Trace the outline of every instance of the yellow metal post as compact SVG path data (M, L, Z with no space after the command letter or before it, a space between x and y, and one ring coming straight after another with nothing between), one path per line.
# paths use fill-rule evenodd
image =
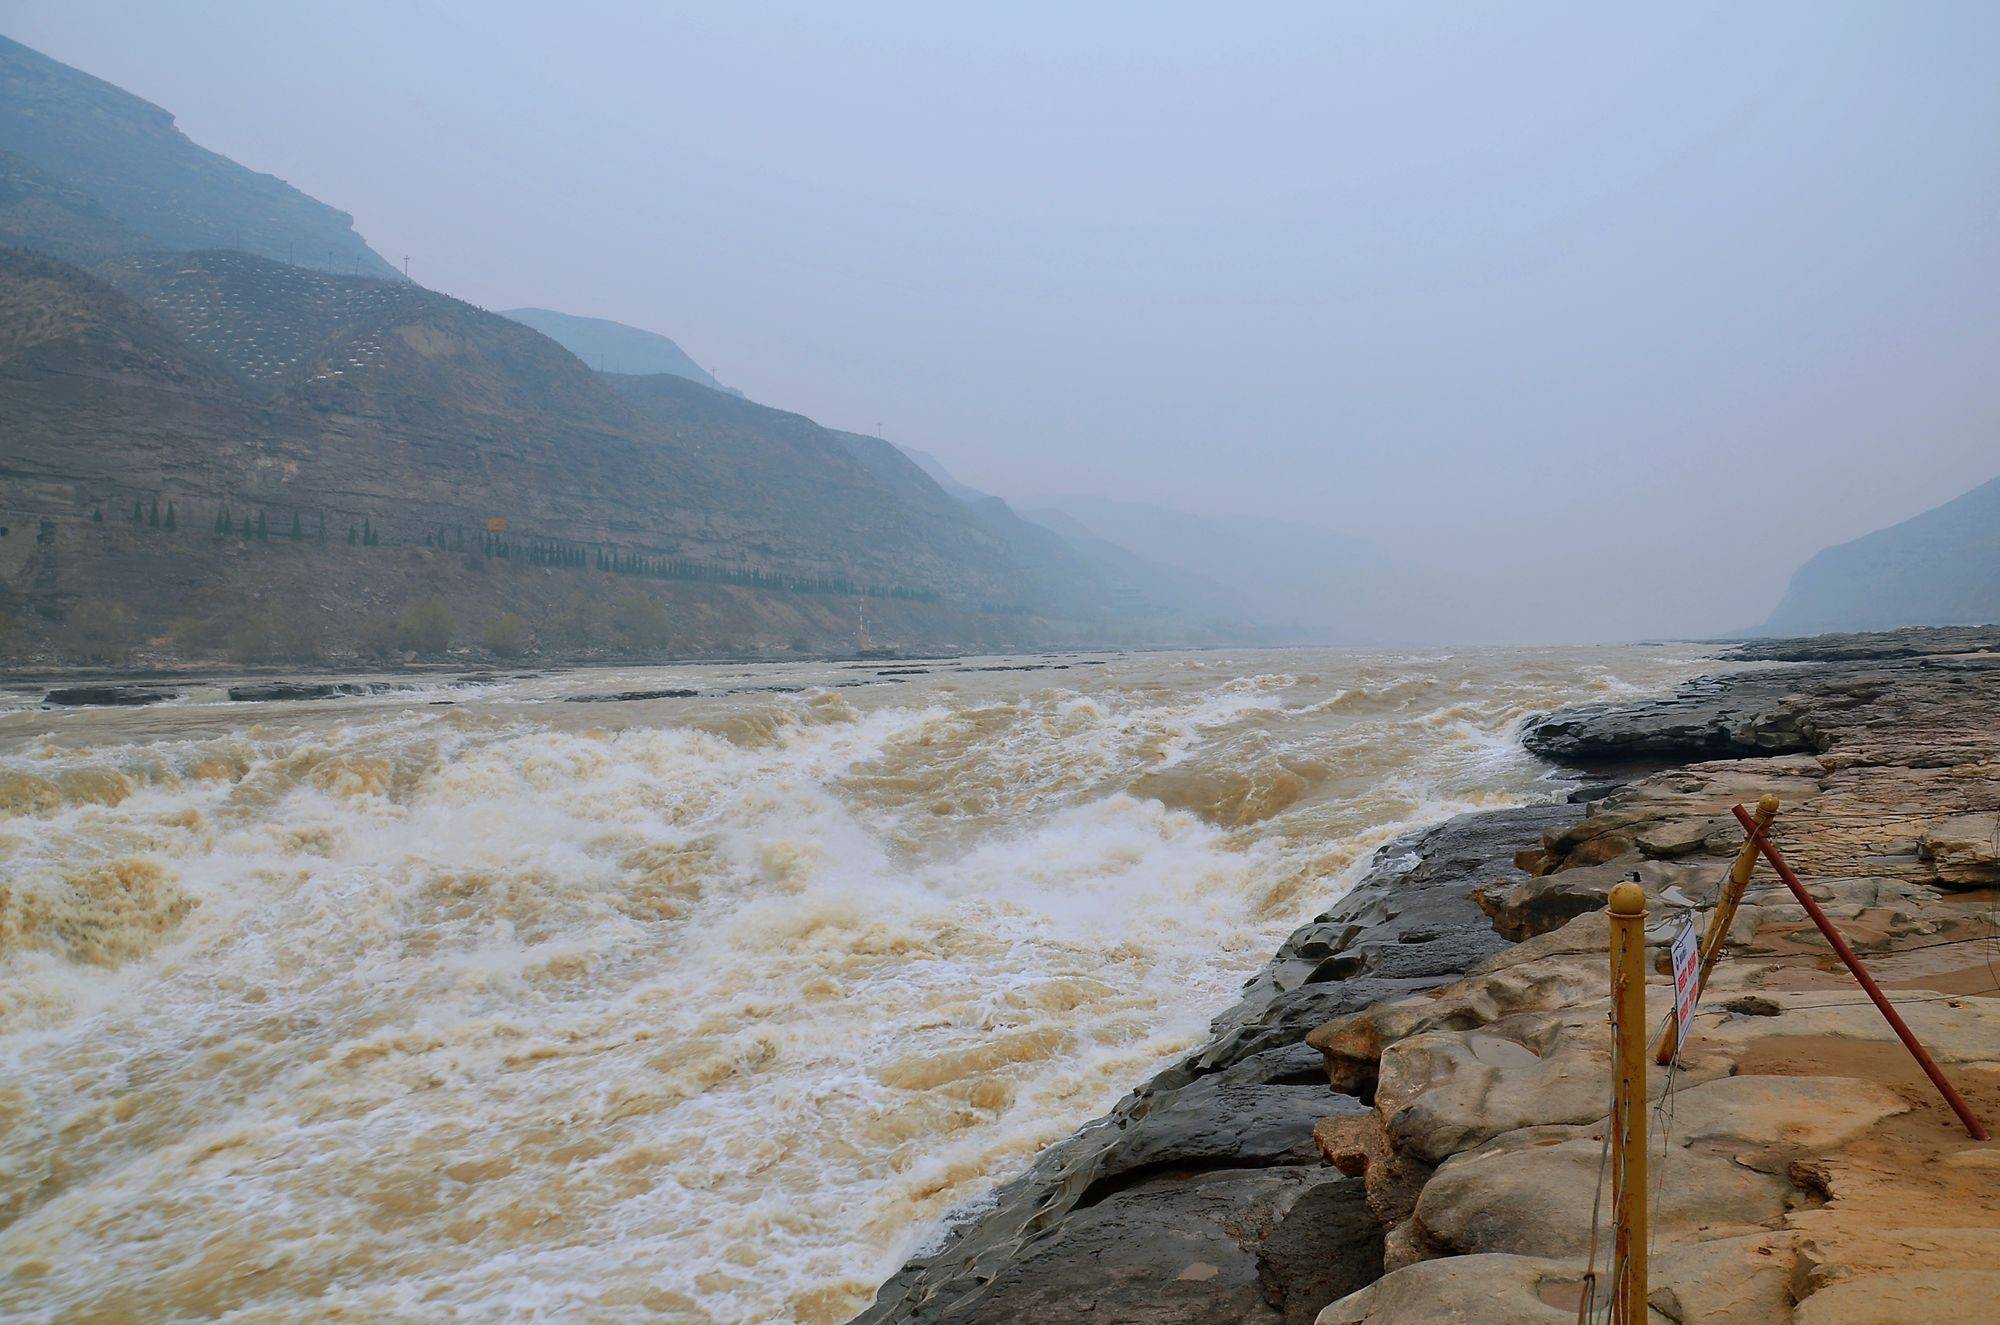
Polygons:
M1647 1186L1644 926L1646 912L1644 890L1629 880L1616 886L1610 894L1610 965L1614 1034L1615 1102L1612 1117L1612 1163L1615 1224L1613 1271L1613 1320L1616 1325L1645 1325L1647 1318Z
M1696 981L1697 998L1704 991L1735 917L1759 856L1758 844L1753 838L1746 841L1727 875L1703 938ZM1677 1019L1669 1019L1655 1053L1655 1061L1663 1066L1672 1061L1679 1048ZM1768 829L1780 806L1777 796L1767 795L1760 799L1755 815L1759 829Z

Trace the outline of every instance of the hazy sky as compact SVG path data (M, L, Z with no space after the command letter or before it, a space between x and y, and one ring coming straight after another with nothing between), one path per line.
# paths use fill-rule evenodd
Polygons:
M1486 575L1534 635L1596 638L1727 629L1760 621L1797 563L1817 548L1910 515L2000 472L2000 5L1182 5L158 3L0 0L0 30L166 106L194 139L354 213L367 240L426 284L493 308L532 303L657 328L752 397L933 451L969 482L1007 494L1072 491L1317 522Z

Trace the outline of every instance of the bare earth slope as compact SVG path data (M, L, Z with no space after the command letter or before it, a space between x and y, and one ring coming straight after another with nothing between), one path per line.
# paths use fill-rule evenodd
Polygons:
M0 460L0 511L21 535L0 546L1 609L58 622L84 597L114 598L157 624L225 602L262 599L312 572L214 536L222 519L305 533L282 556L349 558L320 576L327 610L339 617L345 603L386 610L428 591L470 596L473 613L554 608L547 584L494 592L458 559L414 554L475 551L489 521L505 521L504 540L543 567L587 576L602 560L671 569L676 583L722 580L768 591L795 584L840 586L952 613L950 624L905 606L894 639L958 648L1113 636L1102 602L1046 576L1039 583L1005 541L914 467L892 483L813 422L669 376L607 379L531 328L404 282L325 275L237 253L120 256L101 265L102 278L17 249L0 255L0 420L9 441ZM853 636L855 606L813 603L801 639ZM349 528L371 531L373 558L344 553ZM760 646L790 627L779 613L760 630ZM148 513L142 532L119 520L137 505ZM1066 611L1074 626L1047 627L1038 616ZM153 507L176 514L172 531L154 524ZM994 617L968 633L966 615Z

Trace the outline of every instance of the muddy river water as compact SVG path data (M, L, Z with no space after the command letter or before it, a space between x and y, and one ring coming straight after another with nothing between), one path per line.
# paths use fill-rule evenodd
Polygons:
M608 1319L844 1321L939 1223L1190 1045L1288 930L1336 898L1371 850L1414 824L1563 791L1514 741L1523 716L1564 702L1660 690L1704 667L1693 648L1597 648L1375 654L1316 650L1003 658L903 664L724 665L588 671L307 702L232 704L214 684L149 709L45 711L24 694L0 715L0 1318L28 1320ZM695 697L573 704L569 696L680 687Z

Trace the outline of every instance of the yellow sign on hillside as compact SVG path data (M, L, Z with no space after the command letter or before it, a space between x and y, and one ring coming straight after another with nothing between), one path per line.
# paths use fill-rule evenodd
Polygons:
M486 520L486 528L489 533L505 532L507 525L505 518L496 517Z

